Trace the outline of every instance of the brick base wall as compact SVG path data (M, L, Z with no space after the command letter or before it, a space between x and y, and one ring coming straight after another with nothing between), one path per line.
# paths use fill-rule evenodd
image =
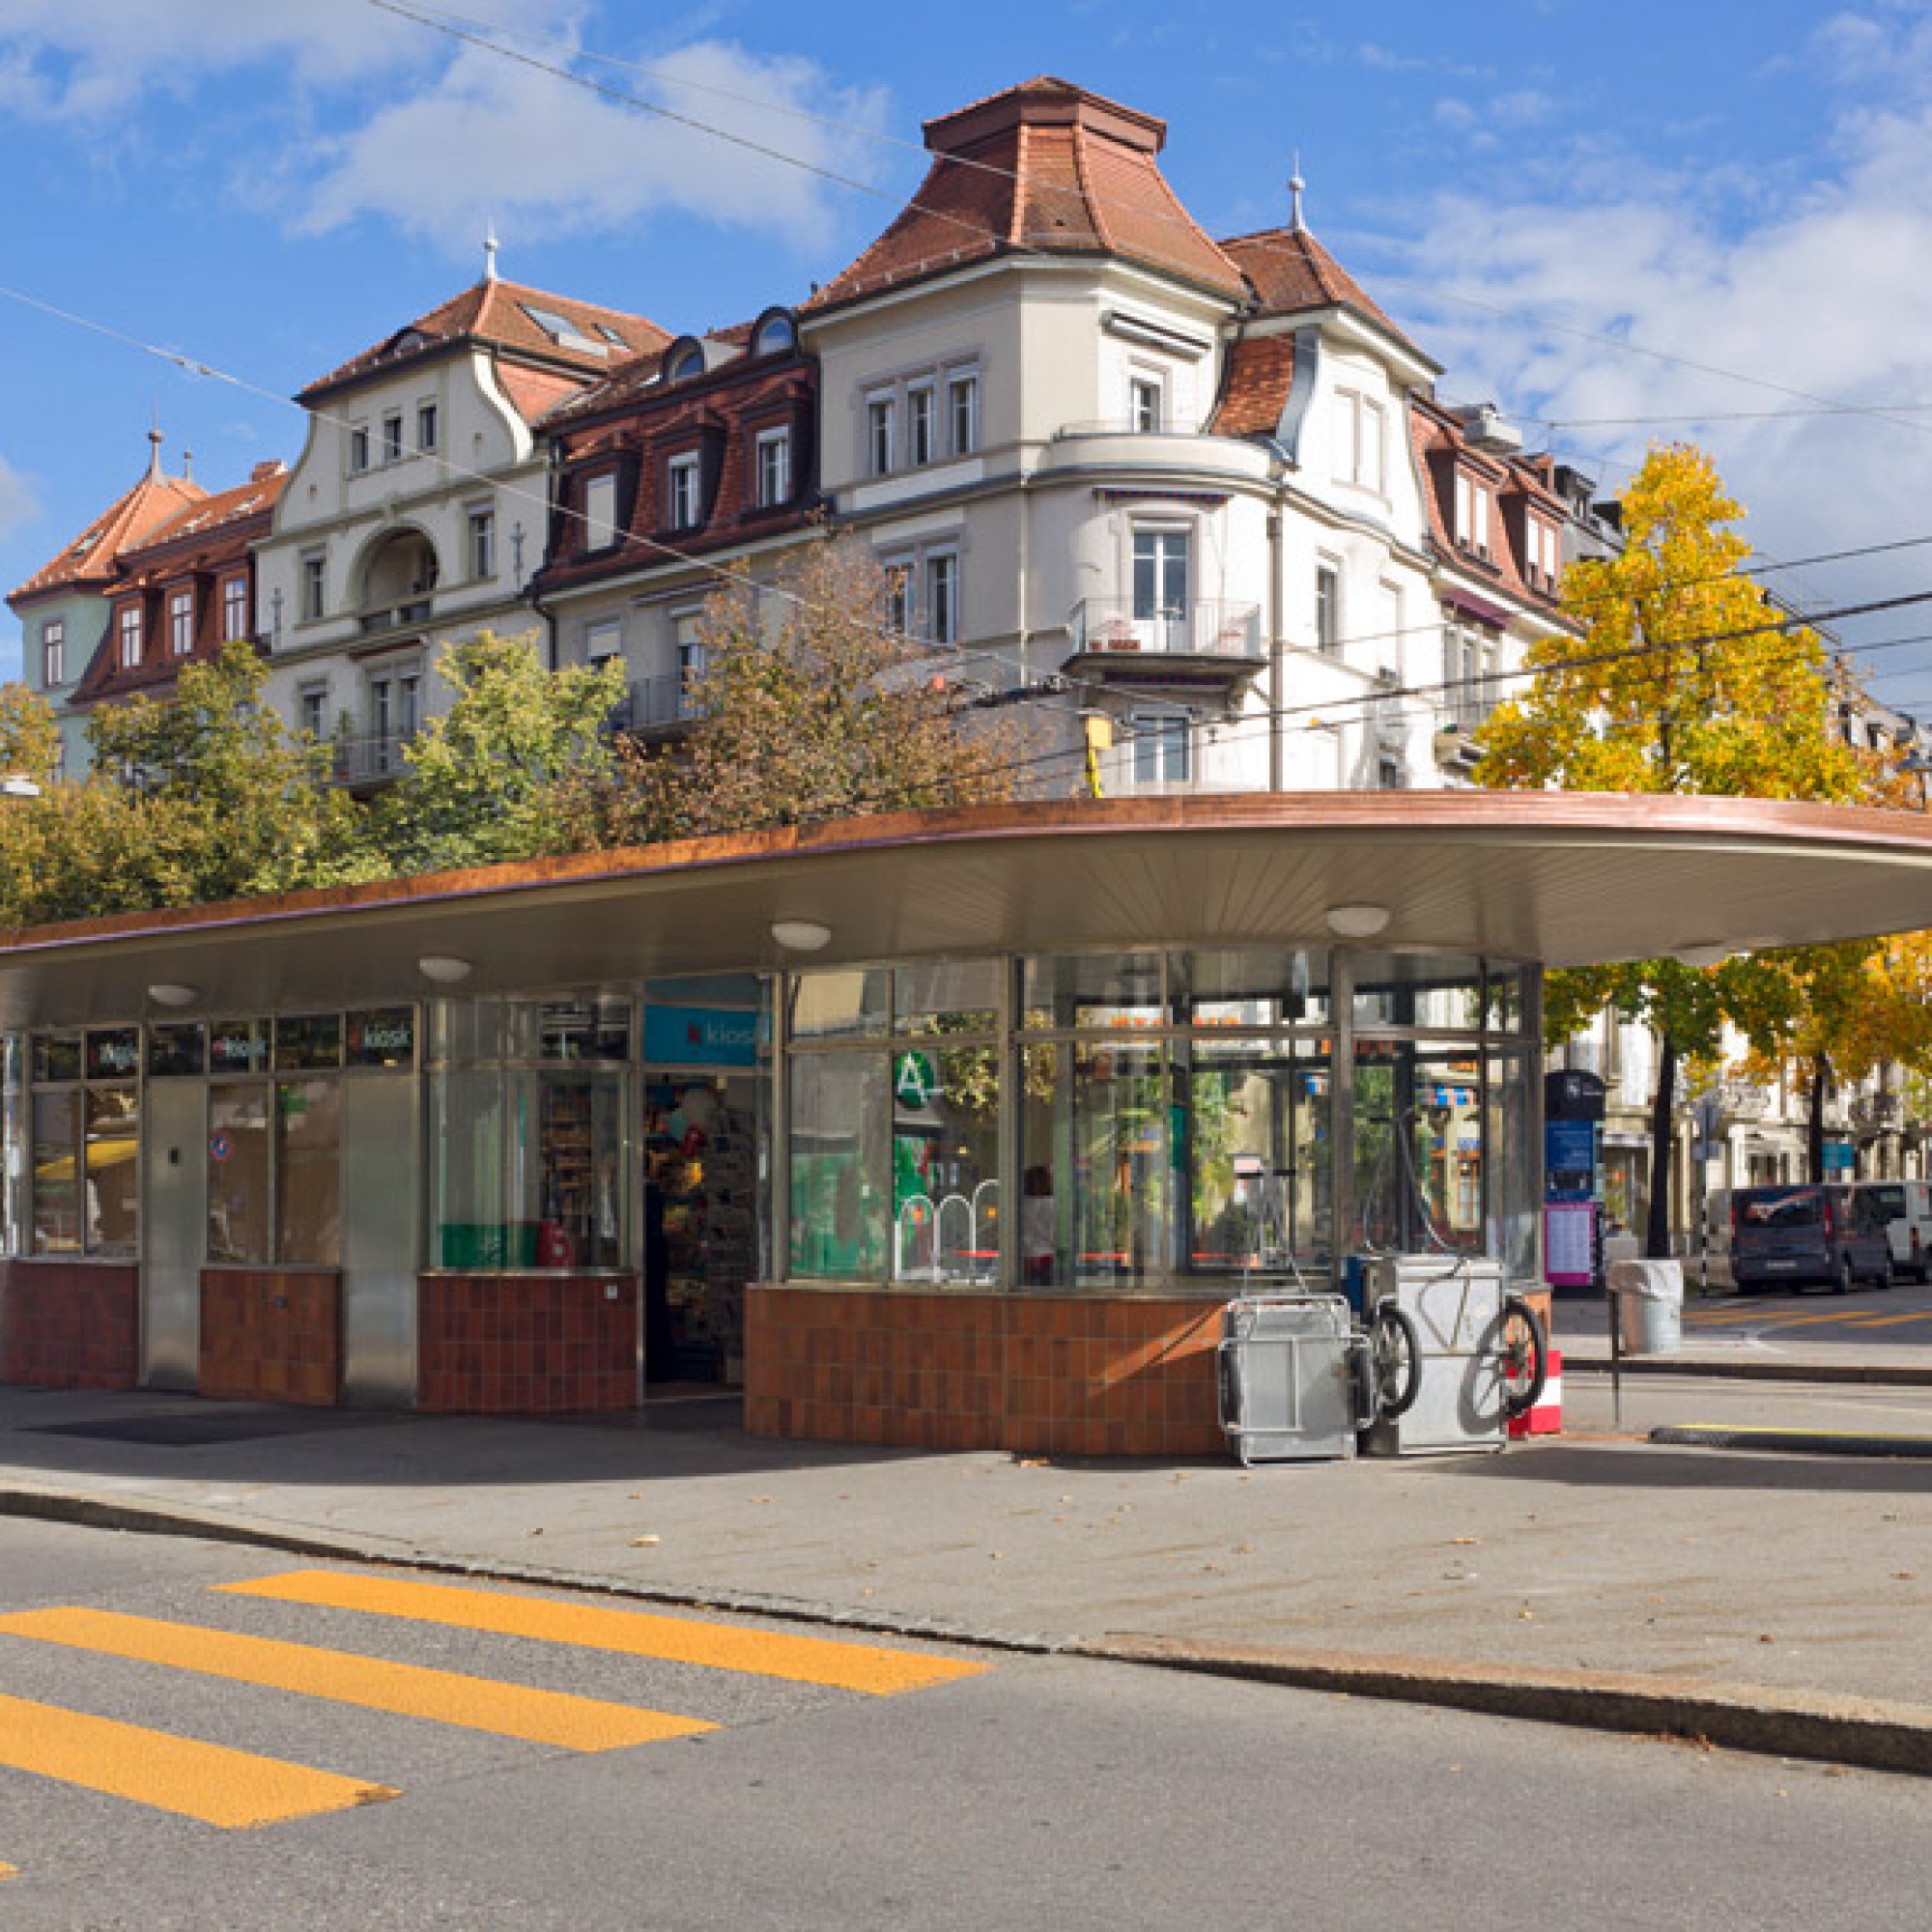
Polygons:
M137 1386L139 1273L137 1265L13 1260L0 1263L0 1381L51 1388L124 1390Z
M201 1272L198 1393L212 1398L270 1401L298 1406L330 1406L339 1402L341 1370L341 1282L335 1269L221 1269Z
M437 1275L420 1277L418 1288L418 1408L430 1412L535 1414L623 1410L637 1405L638 1289L634 1276Z
M747 1294L746 1427L756 1435L944 1449L986 1448L1027 1453L1128 1456L1210 1456L1226 1450L1218 1421L1216 1369L1221 1304L1184 1299L1120 1299L753 1287Z

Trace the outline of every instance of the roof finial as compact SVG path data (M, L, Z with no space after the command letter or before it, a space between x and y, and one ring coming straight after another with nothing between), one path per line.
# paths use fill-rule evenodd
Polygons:
M183 461L183 481L192 481L192 462L193 458L191 448L185 445Z
M151 407L152 411L151 428L148 434L151 444L151 454L150 476L157 479L162 475L160 451L164 439L158 423L158 405L156 400Z
M490 217L486 224L486 235L484 242L485 270L485 280L492 283L497 279L497 257L499 243L494 227L494 218Z
M1293 232L1303 232L1305 228L1302 200L1306 185L1301 173L1298 149L1294 156L1293 171L1289 184L1292 201L1291 227Z

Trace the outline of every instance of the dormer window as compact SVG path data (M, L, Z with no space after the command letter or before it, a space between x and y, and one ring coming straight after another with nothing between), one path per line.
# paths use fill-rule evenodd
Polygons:
M668 465L668 488L670 527L681 530L695 528L700 521L700 467L698 455L694 453L671 459Z
M122 668L131 668L139 666L142 654L142 617L139 608L131 606L123 609L118 617L119 660Z
M775 314L764 319L758 326L753 338L753 355L762 356L788 353L796 346L796 330L794 323L788 315Z
M617 538L616 518L617 480L614 472L606 472L585 479L583 487L582 542L586 551L600 550L613 545Z
M668 369L668 380L673 383L692 380L704 374L706 366L704 355L700 347L694 343L675 354Z
M1459 546L1486 559L1491 554L1492 495L1487 486L1465 471L1458 470L1455 477L1455 540Z
M1547 589L1553 589L1559 570L1559 538L1555 526L1530 515L1525 521L1528 578L1533 585Z
M756 503L759 508L771 508L786 503L791 494L791 433L786 427L760 432L755 441Z
M185 658L190 654L192 646L193 619L193 596L189 589L178 589L171 593L169 599L169 651L174 658Z

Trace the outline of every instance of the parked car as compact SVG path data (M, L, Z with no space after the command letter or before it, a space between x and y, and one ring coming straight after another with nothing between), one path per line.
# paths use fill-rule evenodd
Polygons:
M1932 1183L1921 1179L1857 1182L1855 1191L1876 1203L1885 1219L1895 1272L1923 1284L1932 1278Z
M1851 1183L1801 1184L1740 1188L1731 1194L1731 1266L1739 1291L1769 1287L1827 1286L1842 1294L1861 1279L1886 1288L1893 1285L1894 1269L1884 1208Z

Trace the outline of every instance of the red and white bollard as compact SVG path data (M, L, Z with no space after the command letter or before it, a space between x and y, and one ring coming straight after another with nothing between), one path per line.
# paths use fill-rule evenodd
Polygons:
M1547 1373L1544 1387L1533 1406L1520 1416L1512 1416L1507 1423L1507 1434L1511 1438L1561 1435L1561 1354L1552 1347L1548 1351Z

